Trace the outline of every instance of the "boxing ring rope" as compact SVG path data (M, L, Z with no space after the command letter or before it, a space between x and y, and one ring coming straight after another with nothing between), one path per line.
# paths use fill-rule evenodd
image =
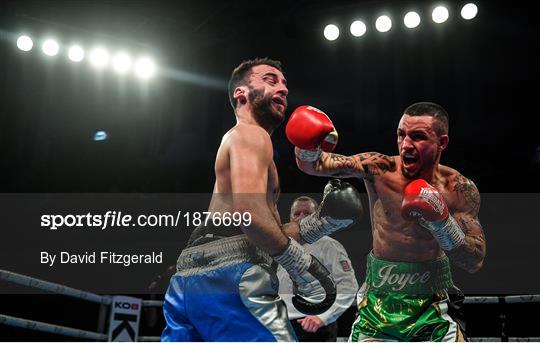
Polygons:
M497 304L503 301L507 304L520 303L533 303L540 302L540 295L515 295L511 296L475 296L465 297L464 304Z
M93 293L80 290L63 285L8 271L0 269L0 280L6 281L56 294L63 295L100 304L102 307L111 305L113 299L109 296L103 296ZM0 324L49 333L78 338L83 338L100 341L106 341L108 336L102 333L89 331L41 322L0 314ZM105 317L98 319L98 324L101 328ZM102 310L100 310L100 318L106 313Z
M63 295L97 303L103 306L110 306L112 301L112 296L104 296L93 293L46 281L13 272L0 269L0 280L4 280L25 286L38 289L52 293ZM103 333L89 331L57 325L0 314L0 324L38 331L83 339L105 341L109 338ZM540 302L540 294L536 295L487 296L473 296L465 297L464 304L501 304L534 303ZM499 337L469 337L470 341L480 342L489 341L489 342L506 340L512 342L519 342L540 341L540 337L505 337L504 333ZM142 307L161 307L164 301L156 300L141 300ZM161 340L159 336L139 336L139 341L146 342L157 341Z
M536 342L540 341L540 337L508 337L508 342ZM474 342L498 342L502 341L500 337L469 337L469 341Z
M162 307L163 305L163 301L159 300L142 300L142 306L145 307Z
M31 330L44 332L66 336L82 339L86 339L100 341L107 341L108 337L104 334L88 331L51 324L42 322L19 318L11 316L0 314L0 324L2 324Z
M4 280L26 286L39 289L53 293L64 295L105 305L111 305L111 297L106 296L102 296L92 293L76 289L62 285L38 279L24 275L0 269L0 280Z

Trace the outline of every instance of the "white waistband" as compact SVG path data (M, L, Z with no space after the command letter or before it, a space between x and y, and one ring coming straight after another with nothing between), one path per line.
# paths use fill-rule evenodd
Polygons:
M190 275L223 267L244 262L263 263L272 264L273 260L268 254L264 252L249 241L246 234L221 239L204 244L184 249L181 253L177 261L177 275Z

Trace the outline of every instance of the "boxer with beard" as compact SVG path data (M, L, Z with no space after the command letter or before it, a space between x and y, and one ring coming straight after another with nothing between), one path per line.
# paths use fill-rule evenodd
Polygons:
M172 277L163 305L166 327L160 339L167 341L295 341L296 337L288 320L286 307L278 296L277 262L288 272L295 285L293 304L302 312L310 314L322 313L332 305L336 296L335 284L325 267L315 258L306 253L298 241L302 239L300 232L301 223L281 224L276 204L279 193L278 175L273 158L273 149L270 136L283 119L287 104L288 87L279 62L265 58L242 62L233 72L229 84L229 96L237 121L236 125L224 135L218 150L214 167L216 179L208 210L213 218L233 213L249 214L251 220L243 226L226 225L224 219L219 226L212 220L194 231L177 261L177 273ZM348 226L354 222L354 204L359 203L358 193L347 183L330 182L325 189L326 206L321 206L316 218L304 224L303 232L312 237L319 237Z
M480 195L474 183L454 169L439 163L442 153L448 145L448 114L440 105L422 101L406 108L397 127L397 146L399 155L393 156L371 152L347 156L331 153L337 139L337 134L330 119L319 110L308 107L299 108L291 115L286 129L289 140L296 146L297 163L300 169L311 175L362 179L369 194L373 248L367 259L366 279L357 296L359 315L353 326L350 341L456 341L464 339L463 332L455 317L455 303L449 301L449 291L454 289L449 262L471 273L478 271L482 266L486 251L486 244L482 226L479 221Z

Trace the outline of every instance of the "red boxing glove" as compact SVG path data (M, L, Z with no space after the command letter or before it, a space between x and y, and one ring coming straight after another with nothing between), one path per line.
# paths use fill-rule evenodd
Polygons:
M411 182L404 188L404 195L401 212L403 218L410 221L422 218L429 222L440 221L448 217L448 208L441 194L432 186L422 179L418 179Z
M303 105L294 110L290 117L286 126L286 134L289 141L295 146L305 150L314 150L321 149L326 152L330 152L334 150L338 140L338 135L332 122L326 114L318 109L311 106Z
M448 208L441 194L423 179L418 179L408 184L404 190L404 195L401 212L403 218L407 220L417 220L420 225L431 231L433 236L443 250L448 251L452 250L462 245L465 239L465 234L457 222L449 213Z

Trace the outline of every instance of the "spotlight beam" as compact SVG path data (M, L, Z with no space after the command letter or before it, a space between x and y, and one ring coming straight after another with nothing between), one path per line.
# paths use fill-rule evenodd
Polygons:
M176 69L168 68L160 68L160 75L166 78L176 81L189 83L194 84L205 87L218 90L227 90L228 80L198 74Z

